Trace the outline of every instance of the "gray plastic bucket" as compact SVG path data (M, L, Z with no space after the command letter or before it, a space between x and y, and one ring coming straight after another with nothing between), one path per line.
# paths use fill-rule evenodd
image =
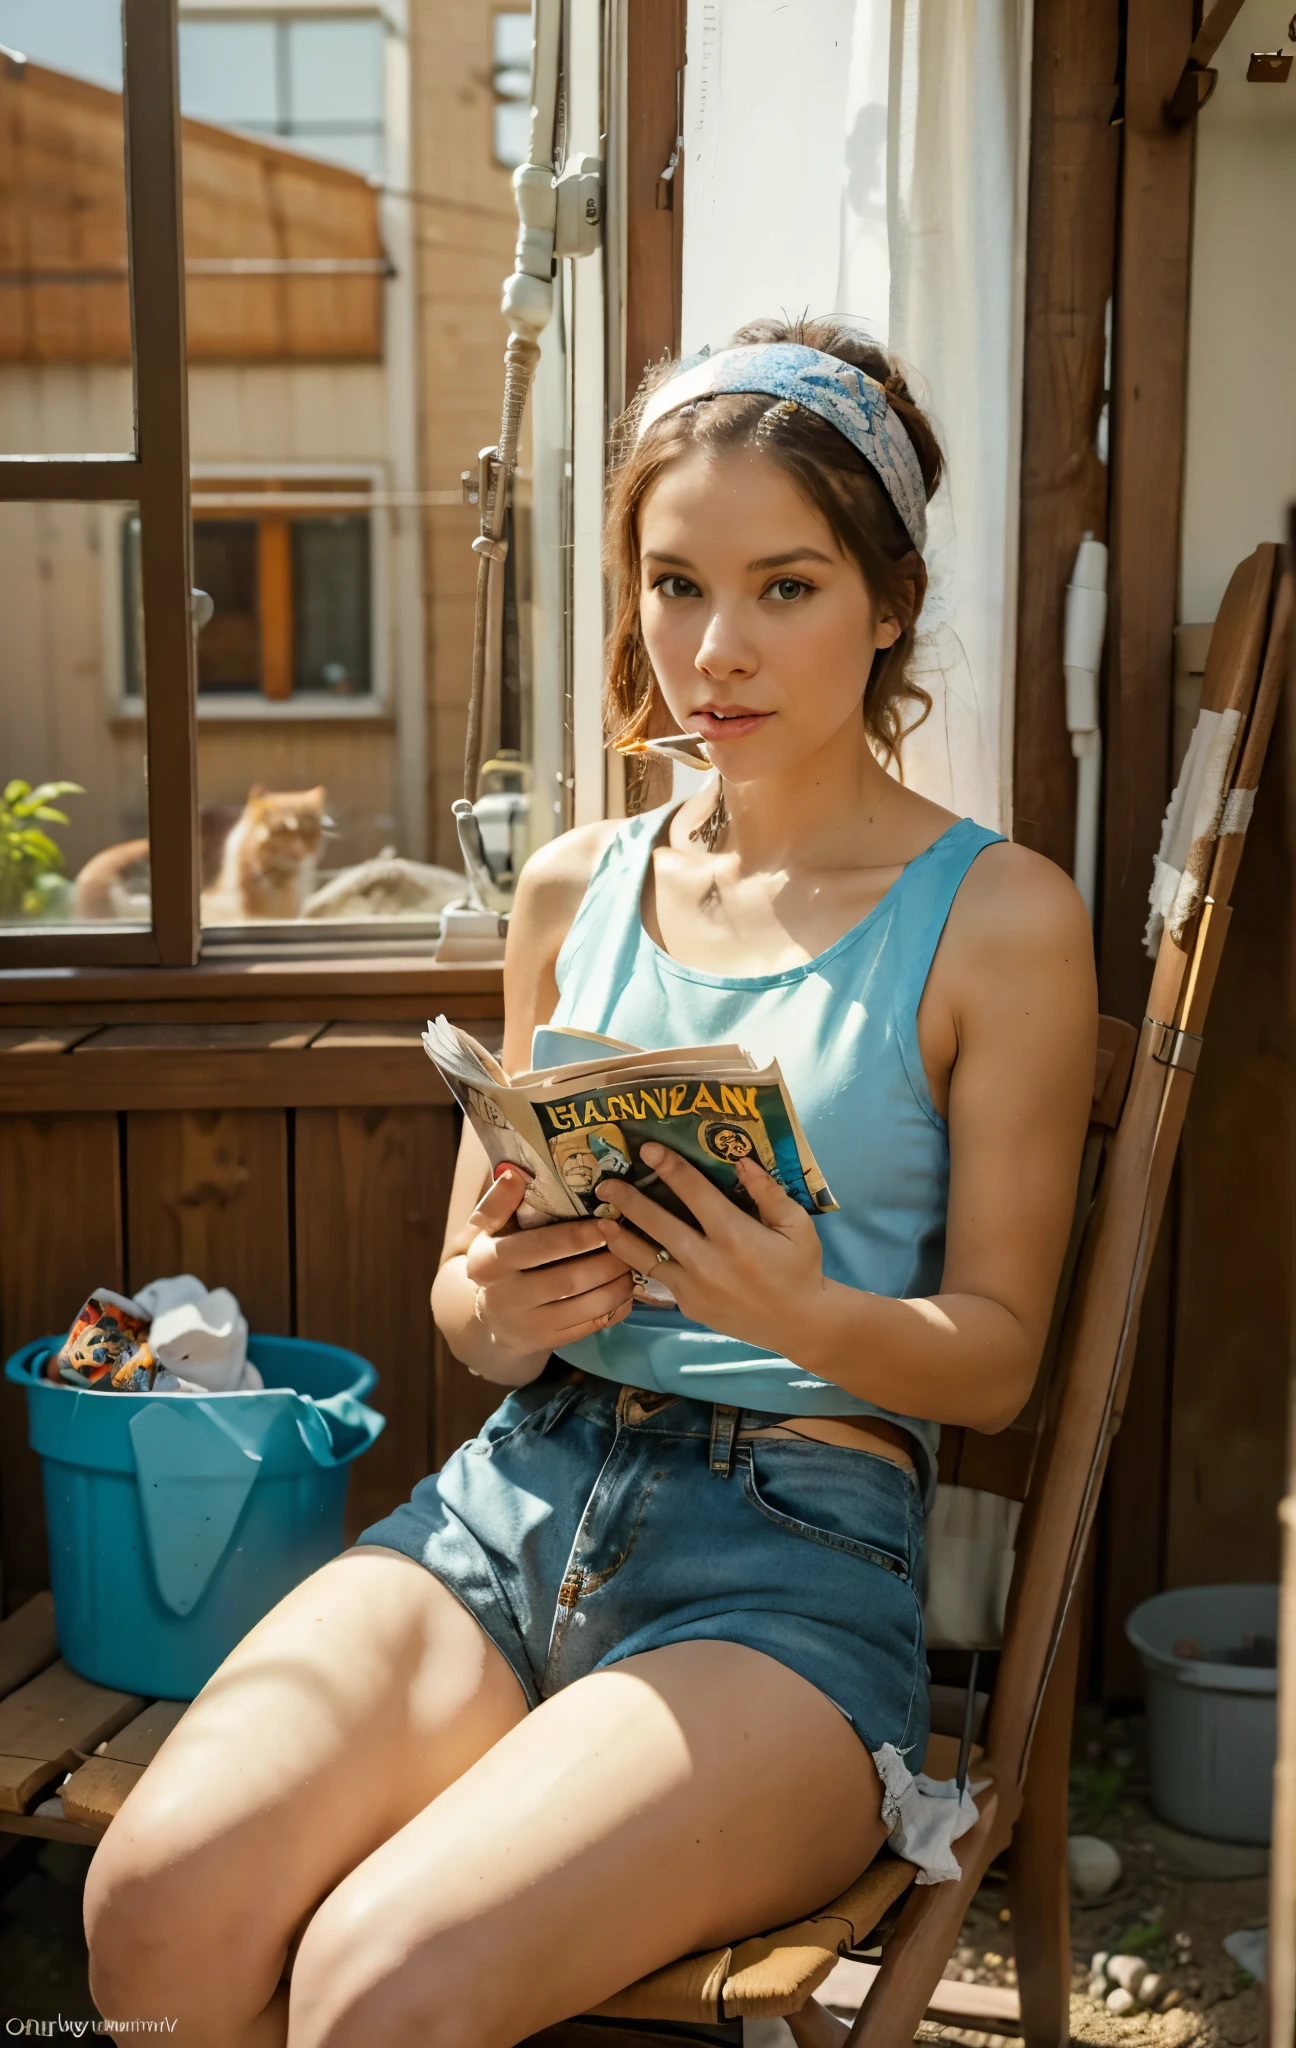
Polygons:
M1146 1670L1150 1775L1153 1805L1162 1818L1185 1831L1221 1841L1260 1846L1270 1843L1276 1737L1277 1670L1176 1656L1174 1643L1189 1637L1207 1651L1241 1646L1244 1631L1276 1637L1278 1622L1278 1587L1252 1584L1184 1588L1159 1594L1139 1605L1126 1620L1126 1632Z

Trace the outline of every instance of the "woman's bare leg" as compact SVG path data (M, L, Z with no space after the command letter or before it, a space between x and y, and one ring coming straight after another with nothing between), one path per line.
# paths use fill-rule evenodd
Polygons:
M656 1650L575 1683L511 1729L458 1779L338 1884L307 1927L292 1972L288 2048L510 2048L544 2026L587 2009L675 1957L779 1924L823 1903L858 1875L884 1840L878 1780L867 1751L843 1715L806 1680L760 1653L729 1643L694 1641Z
M286 1993L277 1990L291 1939L309 1910L375 1848L398 1831L527 1714L524 1695L505 1659L462 1605L421 1566L393 1551L373 1547L346 1553L296 1589L240 1644L187 1713L115 1820L92 1864L85 1895L93 1996L106 2017L172 2019L182 2048L282 2048L287 2024Z

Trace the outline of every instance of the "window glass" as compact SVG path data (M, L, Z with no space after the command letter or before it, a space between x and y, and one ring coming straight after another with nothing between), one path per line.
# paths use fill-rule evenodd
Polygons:
M350 514L291 522L291 558L293 606L292 673L294 691L350 698L371 694L373 661L371 592L372 543L369 516Z
M130 451L135 446L131 322L128 281L124 125L120 84L122 43L120 0L0 0L0 43L28 61L0 60L5 127L3 189L0 193L0 452L26 454Z
M233 518L221 521L197 520L194 524L194 572L197 586L211 598L214 612L198 636L198 686L201 693L261 692L263 685L260 612L259 527L255 520Z
M384 98L382 28L378 20L291 20L287 21L288 97L287 117L294 128L336 123L352 126L361 121L381 124Z
M526 161L529 140L531 33L530 12L504 12L493 16L494 154L505 167L514 168Z
M180 23L181 104L184 113L204 121L273 132L281 119L277 75L277 24L268 20L199 20Z
M339 18L286 13L247 20L224 18L189 19L181 24L181 93L184 112L215 124L286 139L297 149L376 177L385 169L384 27L377 17Z
M147 806L144 749L141 624L133 603L139 575L122 574L122 533L138 558L138 528L135 507L60 503L0 503L0 763L0 929L101 928L109 924L147 926L150 919ZM123 665L134 666L133 704L123 717Z

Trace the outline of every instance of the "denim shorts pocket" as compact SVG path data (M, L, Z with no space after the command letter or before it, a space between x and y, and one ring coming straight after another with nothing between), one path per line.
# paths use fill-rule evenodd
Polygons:
M742 1461L742 1482L748 1499L768 1520L794 1534L873 1564L908 1583L910 1579L911 1537L907 1474L899 1467L807 1439L797 1444L750 1444Z

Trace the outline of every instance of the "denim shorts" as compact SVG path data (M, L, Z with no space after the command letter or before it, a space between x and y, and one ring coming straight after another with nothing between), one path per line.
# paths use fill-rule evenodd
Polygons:
M905 1468L879 1455L793 1435L749 1441L739 1432L770 1427L780 1417L633 1390L553 1364L537 1382L511 1393L475 1438L417 1486L410 1501L360 1535L359 1543L387 1546L423 1564L467 1606L508 1661L532 1706L584 1675L670 1643L701 1639L743 1643L800 1673L847 1716L872 1753L888 1742L920 1768L929 1728L920 1584L924 1510L917 1482Z

